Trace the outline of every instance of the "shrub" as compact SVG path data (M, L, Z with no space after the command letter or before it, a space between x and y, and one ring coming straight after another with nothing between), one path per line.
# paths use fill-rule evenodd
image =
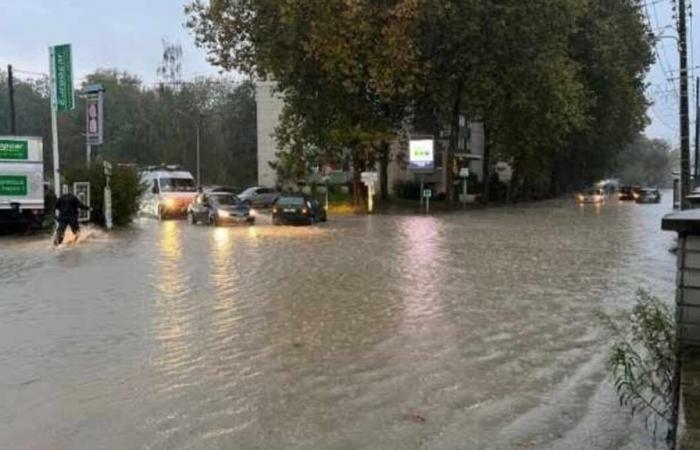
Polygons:
M633 415L639 413L644 416L646 425L653 423L655 432L657 422L652 418L656 417L671 425L673 408L673 395L674 371L676 360L676 326L672 313L668 307L645 290L639 289L636 296L637 301L630 314L619 324L607 315L599 314L614 335L609 357L608 364L621 405L628 408Z
M111 179L112 203L112 214L114 226L124 226L129 224L138 213L139 205L139 198L146 188L141 184L139 174L134 166L116 165L113 169ZM94 161L89 168L85 167L71 169L65 172L65 179L70 184L79 181L90 181L90 191L92 211L91 220L101 225L104 225L104 188L106 183L102 161Z

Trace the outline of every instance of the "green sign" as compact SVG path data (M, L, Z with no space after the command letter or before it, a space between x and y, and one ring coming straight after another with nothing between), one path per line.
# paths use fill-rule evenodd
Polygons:
M28 141L12 140L0 139L0 160L28 160Z
M10 175L0 175L0 196L26 196L28 193L28 181L26 176Z
M75 107L72 73L72 66L71 47L69 43L64 45L54 46L52 49L53 81L55 93L56 107L56 111L70 111Z

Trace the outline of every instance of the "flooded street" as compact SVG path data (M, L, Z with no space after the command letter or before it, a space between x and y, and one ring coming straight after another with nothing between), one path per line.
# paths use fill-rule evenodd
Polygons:
M610 202L601 206L580 206L566 200L433 216L330 217L329 223L316 227L209 228L180 221L139 221L133 228L108 235L97 231L75 247L52 250L48 237L0 237L0 449L593 449L652 448L655 444L638 420L632 420L620 407L605 373L606 337L593 313L630 307L637 287L645 287L671 304L675 285L673 234L660 231L661 216L670 210L671 193L666 191L661 205Z

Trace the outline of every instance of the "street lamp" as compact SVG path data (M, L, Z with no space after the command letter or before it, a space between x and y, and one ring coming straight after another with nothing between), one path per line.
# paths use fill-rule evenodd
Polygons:
M195 118L189 114L177 109L174 109L175 112L194 122L196 130L196 181L198 189L201 185L200 180L200 123L201 116L199 116L199 119Z

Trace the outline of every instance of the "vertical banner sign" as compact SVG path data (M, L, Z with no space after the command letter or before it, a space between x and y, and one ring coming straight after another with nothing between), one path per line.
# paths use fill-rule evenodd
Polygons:
M52 59L54 78L52 87L55 91L56 110L60 112L65 112L74 109L75 103L72 72L72 65L71 44L53 46L53 57Z
M103 97L102 92L97 94L88 96L86 100L86 130L88 142L91 145L103 145Z
M411 139L409 142L409 169L413 171L434 171L434 139Z

